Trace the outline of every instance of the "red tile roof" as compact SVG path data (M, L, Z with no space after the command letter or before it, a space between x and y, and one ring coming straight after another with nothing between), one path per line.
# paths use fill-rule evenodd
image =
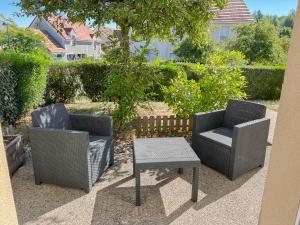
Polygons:
M222 10L217 11L214 7L213 12L217 13L216 14L216 16L213 20L214 23L220 23L218 24L227 23L250 23L254 21L254 17L253 16L250 12L247 6L243 0L229 0L228 5Z
M90 28L84 24L80 23L72 23L67 20L67 18L63 17L52 16L45 19L66 39L71 39L70 33L72 30L74 31L76 35L76 39L80 41L89 41L93 40L93 36L94 34Z
M65 49L51 36L48 32L44 30L32 29L34 32L44 37L44 43L48 51L52 53L57 52L65 52Z

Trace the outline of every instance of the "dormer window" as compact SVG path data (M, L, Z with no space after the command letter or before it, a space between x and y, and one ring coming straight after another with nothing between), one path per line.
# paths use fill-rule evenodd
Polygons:
M76 39L75 35L72 35L71 40L72 47L73 46L77 45L76 44Z

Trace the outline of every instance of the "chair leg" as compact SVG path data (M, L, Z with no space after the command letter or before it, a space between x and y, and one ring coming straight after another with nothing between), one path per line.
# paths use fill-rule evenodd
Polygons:
M178 170L178 174L181 174L182 176L183 172L183 168L179 168Z
M42 182L36 178L35 179L35 184L37 185L41 185Z
M84 188L85 193L90 193L91 189L92 189L92 185L90 184L89 184L85 187Z

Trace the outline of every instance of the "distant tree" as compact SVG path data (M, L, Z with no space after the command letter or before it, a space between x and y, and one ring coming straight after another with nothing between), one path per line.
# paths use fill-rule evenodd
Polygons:
M203 63L208 54L212 53L214 49L214 45L211 39L205 38L202 41L198 42L193 42L190 38L186 38L182 41L181 41L177 48L174 51L175 55L177 56L180 61L193 62L198 62Z
M267 22L272 24L277 28L279 32L281 37L286 36L291 36L291 31L294 25L295 11L296 10L291 10L289 14L286 16L269 15L265 15L259 10L254 13L254 17L255 16L257 22L263 22L261 21Z
M280 64L284 64L286 61L286 55L281 45L281 41L279 37L279 33L274 25L264 21L262 21L257 23L237 26L236 29L237 34L236 38L228 42L226 49L241 51L245 55L247 60L251 63L257 63Z
M262 12L260 11L262 10L257 10L259 11L255 11L254 14L253 14L257 22L261 20L264 16Z

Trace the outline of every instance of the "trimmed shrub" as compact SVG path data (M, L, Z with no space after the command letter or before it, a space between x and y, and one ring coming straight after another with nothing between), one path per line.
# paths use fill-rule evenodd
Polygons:
M173 78L174 79L184 72L184 69L171 62L163 62L165 63L151 64L149 65L149 69L151 69L156 75L157 73L157 78L154 82L152 87L150 91L153 95L152 100L162 101L164 100L164 96L162 88L164 86L170 86L172 82Z
M46 78L48 61L43 57L41 57L29 54L12 53L8 53L0 52L0 63L3 69L3 65L7 66L1 74L6 74L11 77L6 80L8 82L0 82L1 89L7 89L6 96L1 95L0 98L4 98L0 102L6 102L6 104L10 104L11 106L10 110L5 110L2 114L3 120L12 123L16 122L19 118L31 110L35 107L42 103L43 99L43 95L46 85ZM8 90L7 87L9 85L14 88L14 92Z
M50 66L48 74L45 98L46 103L65 102L72 102L78 95L83 95L95 102L102 99L106 90L106 81L111 70L117 65L92 62L86 62L61 63L55 63ZM151 98L154 100L163 100L163 94L160 86L166 86L170 85L172 79L173 79L178 75L180 68L172 63L163 63L161 64L148 64L144 65L151 71L148 72L157 74L157 78L151 87L147 92L153 94Z
M50 66L47 77L47 83L45 95L45 101L47 104L52 103L56 103L60 102L65 103L72 102L78 95L82 93L82 88L81 81L74 63L55 63Z
M243 72L247 80L248 84L245 90L249 99L274 100L280 99L281 91L284 78L285 68L284 66L269 67L265 67L259 66L261 67L247 67L243 68Z
M97 62L82 62L62 63L51 64L48 75L48 80L45 97L46 103L59 102L72 102L77 96L82 95L86 96L93 101L99 101L103 97L106 90L106 81L112 67L117 66L112 64L105 64ZM280 98L281 88L283 81L285 67L267 67L257 66L255 67L243 67L241 68L247 80L248 84L245 91L249 99L275 100ZM146 64L151 73L155 73L157 76L151 87L146 93L152 93L151 98L153 100L164 101L162 86L168 86L171 84L171 80L176 78L180 73L185 72L189 80L193 79L197 81L204 75L201 69L202 64L192 63L183 63L161 62Z
M104 64L100 64L88 62L87 63L83 62L85 63L76 64L76 70L81 80L83 87L84 92L86 96L92 100L94 102L101 100L101 99L104 95L105 89L106 91L105 82L109 73L111 69L111 66Z
M16 119L17 106L15 98L15 89L17 85L17 83L13 72L10 64L4 64L0 61L0 81L1 79L0 88L0 121L3 120L10 124Z

